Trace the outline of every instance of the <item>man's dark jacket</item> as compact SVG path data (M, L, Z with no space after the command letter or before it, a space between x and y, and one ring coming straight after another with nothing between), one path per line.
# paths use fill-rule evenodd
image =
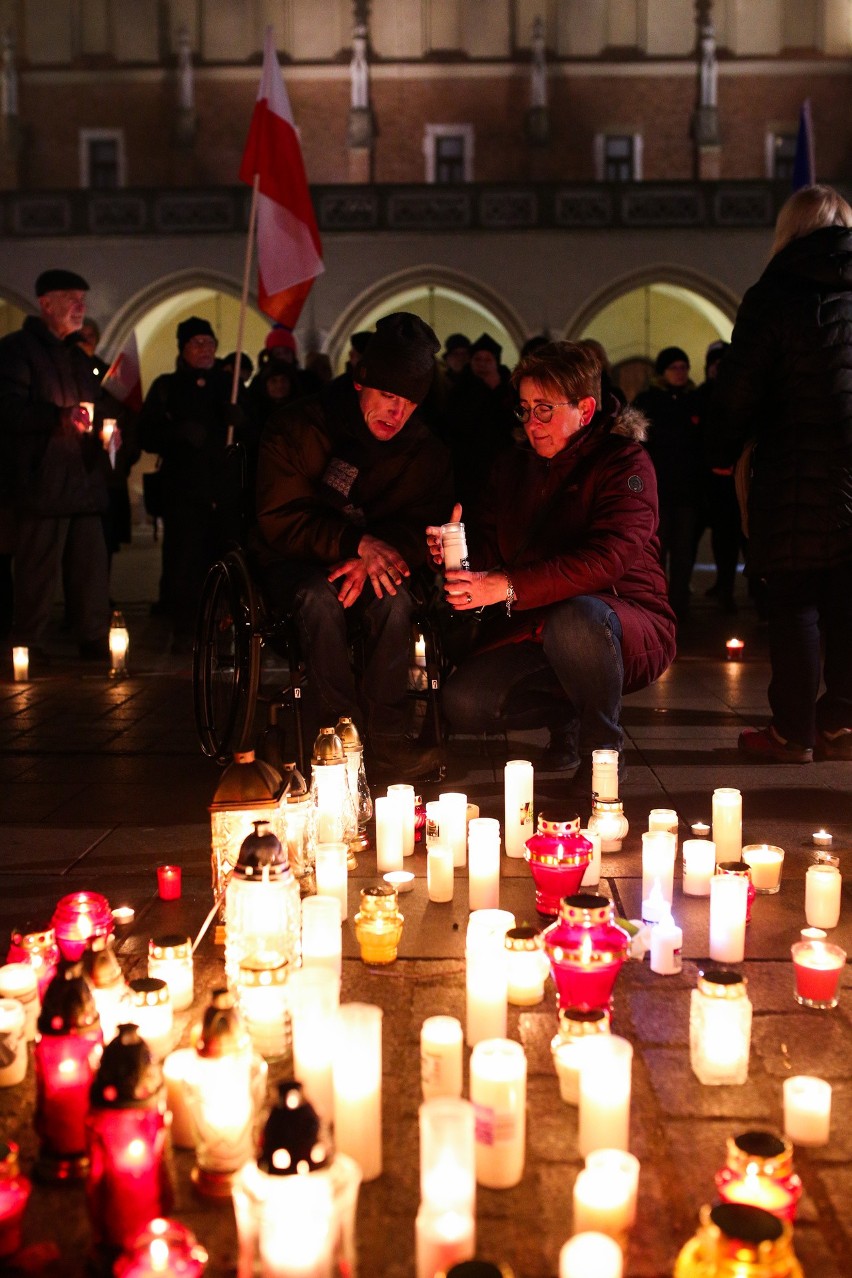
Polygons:
M174 372L160 376L152 383L137 423L138 435L142 450L162 456L163 499L166 507L195 508L209 513L218 503L233 497L226 489L226 444L230 406L230 380L218 360L210 370L194 369L179 359Z

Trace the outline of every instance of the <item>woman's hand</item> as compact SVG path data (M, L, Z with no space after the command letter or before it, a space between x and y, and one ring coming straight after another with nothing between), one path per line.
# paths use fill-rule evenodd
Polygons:
M425 530L428 551L434 563L439 567L443 562L443 555L441 531L441 526L427 526ZM462 504L455 503L449 522L456 523L461 522L462 512Z
M447 572L445 582L445 597L454 610L475 610L488 605L505 601L508 587L508 578L506 573L500 570L484 572L475 572L468 570L454 570Z

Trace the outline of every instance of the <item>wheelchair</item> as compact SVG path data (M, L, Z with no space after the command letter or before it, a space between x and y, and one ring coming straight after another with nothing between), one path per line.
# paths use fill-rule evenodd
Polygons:
M280 711L285 711L284 733L288 757L304 773L309 766L312 743L304 740L301 697L309 675L293 614L272 615L243 548L234 548L214 564L207 575L200 602L193 658L193 694L195 725L203 754L224 766L237 754L254 749L265 728L281 731ZM438 603L441 592L425 572L412 578L409 588L414 600L413 627L422 635L425 658L422 678L409 677L409 693L415 718L421 720L421 738L444 748L445 741L440 709L440 691L447 669L443 650ZM269 693L264 691L264 650L274 651L286 663L286 670ZM258 707L267 704L266 723L258 727ZM356 636L353 653L357 675L360 645ZM410 663L412 676L419 668Z

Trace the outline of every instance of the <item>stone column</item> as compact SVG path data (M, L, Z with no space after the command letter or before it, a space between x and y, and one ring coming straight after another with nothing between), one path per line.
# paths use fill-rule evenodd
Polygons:
M18 109L18 85L14 37L10 30L3 35L0 59L0 189L16 189L20 183L19 162L21 150L21 136Z
M347 136L349 182L364 184L371 182L373 177L373 149L375 133L370 98L368 51L367 5L357 0L354 6L355 24L353 30L352 53L350 64L350 103Z
M698 33L698 61L699 83L698 102L693 114L691 131L694 144L695 175L698 180L705 181L719 180L721 173L721 139L718 116L718 71L715 32L712 20L712 0L696 0L696 18Z

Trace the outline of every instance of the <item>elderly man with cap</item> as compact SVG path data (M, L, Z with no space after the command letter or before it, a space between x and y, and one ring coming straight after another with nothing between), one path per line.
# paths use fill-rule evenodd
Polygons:
M449 457L415 412L431 387L439 344L430 327L413 314L401 312L380 320L356 367L353 385L338 381L273 415L262 438L258 476L256 550L273 606L295 613L309 671L306 712L310 732L350 714L367 737L375 763L392 768L397 777L425 775L435 766L436 754L407 738L406 695L410 649L412 601L405 582L427 559L421 528L448 518L452 505ZM359 690L349 657L350 622L356 620L364 640L365 662Z
M88 659L107 658L109 618L107 551L101 517L107 506L106 457L90 416L99 391L90 360L76 342L84 317L88 282L71 270L53 269L43 272L35 282L40 315L27 317L21 329L0 341L0 436L2 452L3 504L13 511L15 530L13 644L29 647L32 660L45 657L42 647L61 567L67 610L76 631L81 656Z

